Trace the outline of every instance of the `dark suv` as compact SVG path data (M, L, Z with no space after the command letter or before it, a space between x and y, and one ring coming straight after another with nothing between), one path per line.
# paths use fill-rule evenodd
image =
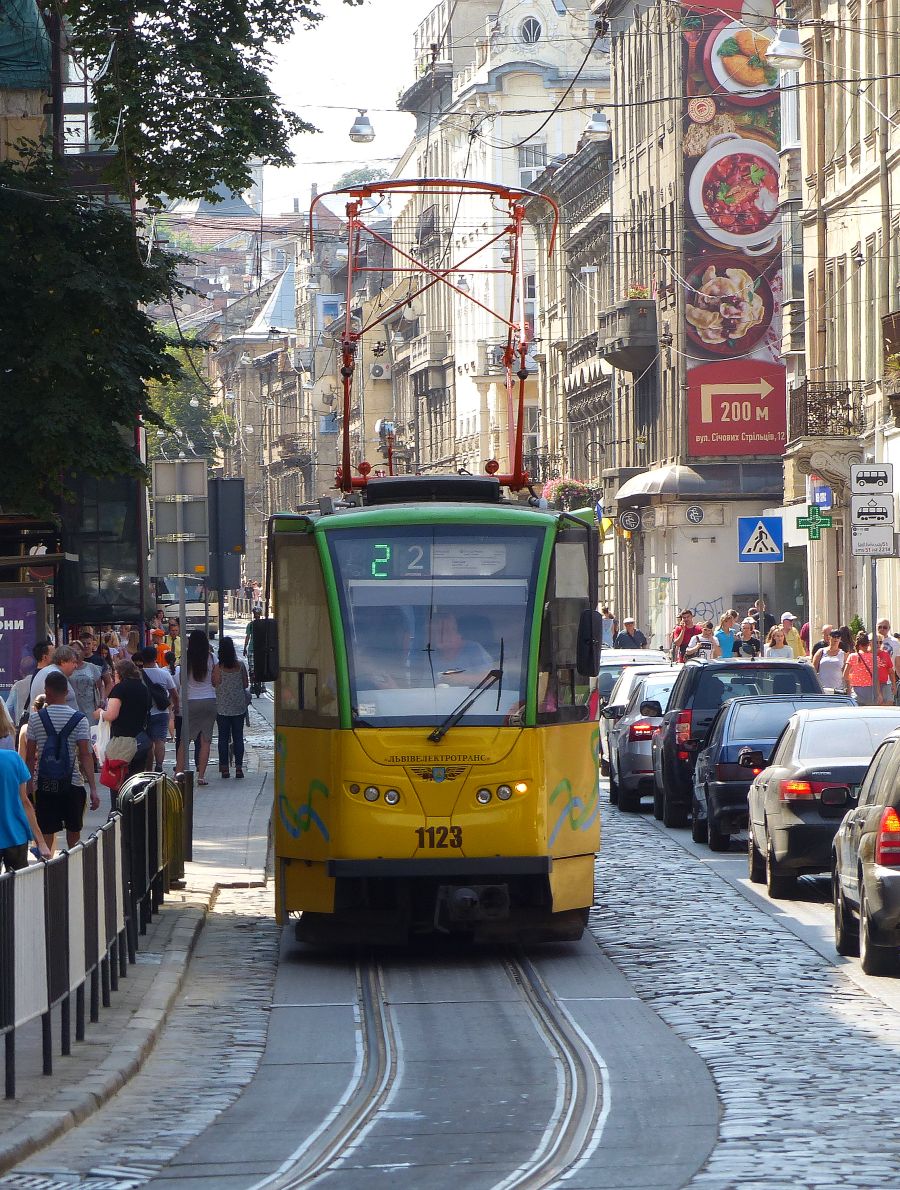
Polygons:
M655 742L654 753L654 810L667 826L686 826L692 801L694 769L698 752L719 707L727 700L736 697L811 694L820 694L824 692L813 666L805 661L776 660L746 661L729 659L717 661L691 661L686 663L675 683Z

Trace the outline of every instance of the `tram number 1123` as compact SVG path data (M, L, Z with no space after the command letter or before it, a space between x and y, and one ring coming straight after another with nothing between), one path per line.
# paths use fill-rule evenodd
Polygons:
M439 849L454 848L461 848L463 843L462 828L457 826L430 826L416 828L415 832L419 848Z

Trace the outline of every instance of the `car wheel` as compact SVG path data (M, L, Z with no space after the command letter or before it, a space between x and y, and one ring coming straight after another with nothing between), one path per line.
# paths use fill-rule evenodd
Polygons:
M677 828L686 826L687 822L687 808L682 805L675 805L664 788L663 795L663 810L662 821L666 827Z
M886 946L879 944L877 932L871 922L865 895L864 885L860 884L859 929L859 949L862 971L869 975L878 976L895 974L898 969L898 948L894 946Z
M765 883L766 877L766 870L764 858L756 844L751 824L748 824L748 874L751 882L759 884Z
M655 819L662 820L663 814L663 795L654 779L653 800L653 814Z
M701 817L698 813L698 805L695 797L692 807L691 828L691 837L694 842L700 844L704 844L708 842L707 828L707 821L705 817Z
M779 864L775 856L773 842L767 837L766 841L765 874L766 886L769 896L778 899L791 899L795 894L796 890L797 878L795 873Z
M838 954L845 956L854 956L859 954L860 946L860 940L858 927L847 907L840 889L840 885L836 869L832 873L832 889L834 920L834 932L835 948Z
M640 794L635 790L631 790L624 787L620 786L619 791L619 799L618 804L621 811L628 813L639 813L641 802Z
M609 792L609 803L614 806L619 804L620 792L619 786L616 778L614 770L611 765L608 768Z
M708 845L710 849L715 852L724 852L729 850L731 841L730 834L720 830L716 824L714 819L709 810L708 799L707 801L707 827Z
M601 744L600 767L600 774L603 776L609 776L610 769L608 760L602 751L602 744Z

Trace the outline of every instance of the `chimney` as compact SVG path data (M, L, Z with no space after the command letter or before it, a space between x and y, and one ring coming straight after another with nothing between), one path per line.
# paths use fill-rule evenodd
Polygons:
M294 197L293 202L293 213L299 213L300 210L299 205L299 198Z

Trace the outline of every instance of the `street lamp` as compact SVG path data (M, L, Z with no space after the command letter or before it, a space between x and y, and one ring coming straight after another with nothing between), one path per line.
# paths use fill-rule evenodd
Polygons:
M375 138L375 133L372 125L366 114L366 109L358 109L358 115L350 129L349 134L349 138L356 143L371 143Z
M608 117L602 108L598 108L592 113L582 135L587 139L601 143L609 143L612 138L610 123Z
M800 71L810 58L800 42L798 29L794 26L780 28L774 39L763 53L769 64L779 70L788 71Z

